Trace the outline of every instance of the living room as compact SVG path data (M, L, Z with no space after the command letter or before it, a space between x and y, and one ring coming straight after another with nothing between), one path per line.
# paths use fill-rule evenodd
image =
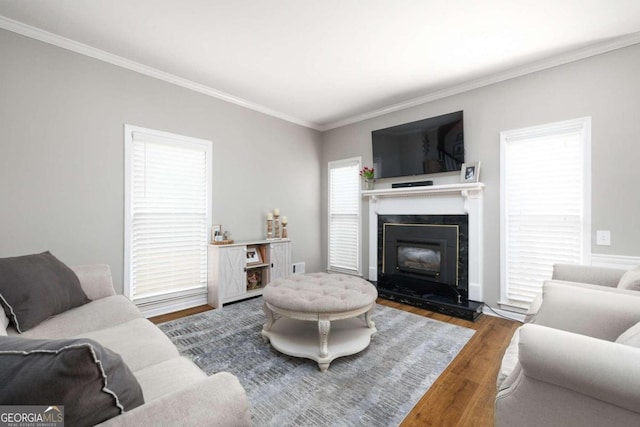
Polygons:
M123 64L118 59L98 56L98 49L83 55L80 45L63 45L64 40L46 35L46 18L21 26L2 10L13 2L2 2L1 9L0 50L3 60L0 69L0 127L3 137L0 146L0 185L4 208L1 221L0 258L50 251L67 265L109 264L116 294L125 294L125 254L125 151L123 128L128 124L212 141L212 218L238 242L265 238L265 215L276 207L289 218L288 233L292 243L292 263L304 262L306 272L326 271L328 246L328 162L359 157L363 166L372 166L371 131L457 111L464 111L465 161L481 161L480 180L483 184L482 301L501 313L522 320L522 313L510 314L501 309L501 187L500 132L583 117L591 117L591 265L622 268L640 264L640 228L634 225L640 211L640 199L635 196L635 159L640 157L640 145L635 142L640 130L636 112L640 111L640 47L639 24L618 37L570 47L532 62L523 62L455 84L433 87L405 96L401 93L386 98L378 108L338 116L313 124L289 114L279 113L276 107L262 107L260 100L243 105L238 100L251 98L240 90L237 99L226 99L212 88L185 82L198 80L198 73L174 79L170 70L141 69L137 63ZM370 268L368 205L363 200L361 272L365 277ZM459 173L427 176L438 184L458 183ZM610 246L596 244L596 230L610 230ZM376 182L377 189L390 185L393 179ZM634 17L635 5L622 16ZM148 52L149 61L153 64L154 52ZM620 1L620 8L632 6Z

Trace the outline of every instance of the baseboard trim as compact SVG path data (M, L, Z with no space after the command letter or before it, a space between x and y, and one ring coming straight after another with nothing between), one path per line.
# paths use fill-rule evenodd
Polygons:
M139 310L141 311L145 318L153 317L186 309L207 304L207 293L202 294L190 295L171 299L169 300L141 303L136 304Z
M522 322L524 322L525 314L512 311L509 311L498 308L490 307L486 303L483 309L483 314L495 317L505 317L511 320Z
M591 254L591 265L596 267L611 268L622 269L629 270L634 268L640 266L640 257L634 256L611 255L605 254Z

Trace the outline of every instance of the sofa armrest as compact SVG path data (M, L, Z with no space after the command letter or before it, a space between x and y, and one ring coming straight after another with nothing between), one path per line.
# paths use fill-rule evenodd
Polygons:
M496 425L537 425L581 425L585 426L614 424L619 425L637 425L640 420L640 364L636 363L640 355L640 349L541 326L528 324L523 326L520 331L519 358L519 369L514 370L515 379L510 376L505 382L496 399Z
M246 393L236 377L226 372L221 372L195 383L190 386L146 403L126 413L110 419L99 425L104 427L129 426L152 426L157 425L186 426L235 426L239 427L251 425L251 421Z
M83 290L89 299L94 300L110 296L115 295L115 291L113 285L111 271L109 265L105 264L98 264L94 265L86 265L70 267L78 277Z
M604 268L585 265L569 264L554 264L552 279L564 281L584 283L595 285L610 287L617 287L620 280L626 271L619 269Z
M629 328L640 321L640 292L614 288L605 288L598 286L556 281L544 281L542 293L542 303L533 323L540 325L601 339L609 341L615 341L617 337Z
M637 362L640 358L640 349L622 344L597 339L581 335L535 325L524 325L520 332L519 360L523 373L535 379L584 394L592 397L636 412L640 410L640 366Z

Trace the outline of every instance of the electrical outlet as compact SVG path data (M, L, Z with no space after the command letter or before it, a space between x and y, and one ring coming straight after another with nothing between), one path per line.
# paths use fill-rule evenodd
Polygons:
M597 230L596 233L596 243L597 245L606 246L610 246L611 244L611 240L610 231L608 230Z

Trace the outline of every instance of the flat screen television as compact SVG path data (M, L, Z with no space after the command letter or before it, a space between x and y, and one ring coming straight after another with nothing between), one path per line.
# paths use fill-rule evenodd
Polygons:
M463 111L452 113L378 130L372 131L373 164L376 178L385 178L458 171L464 162L464 150Z

